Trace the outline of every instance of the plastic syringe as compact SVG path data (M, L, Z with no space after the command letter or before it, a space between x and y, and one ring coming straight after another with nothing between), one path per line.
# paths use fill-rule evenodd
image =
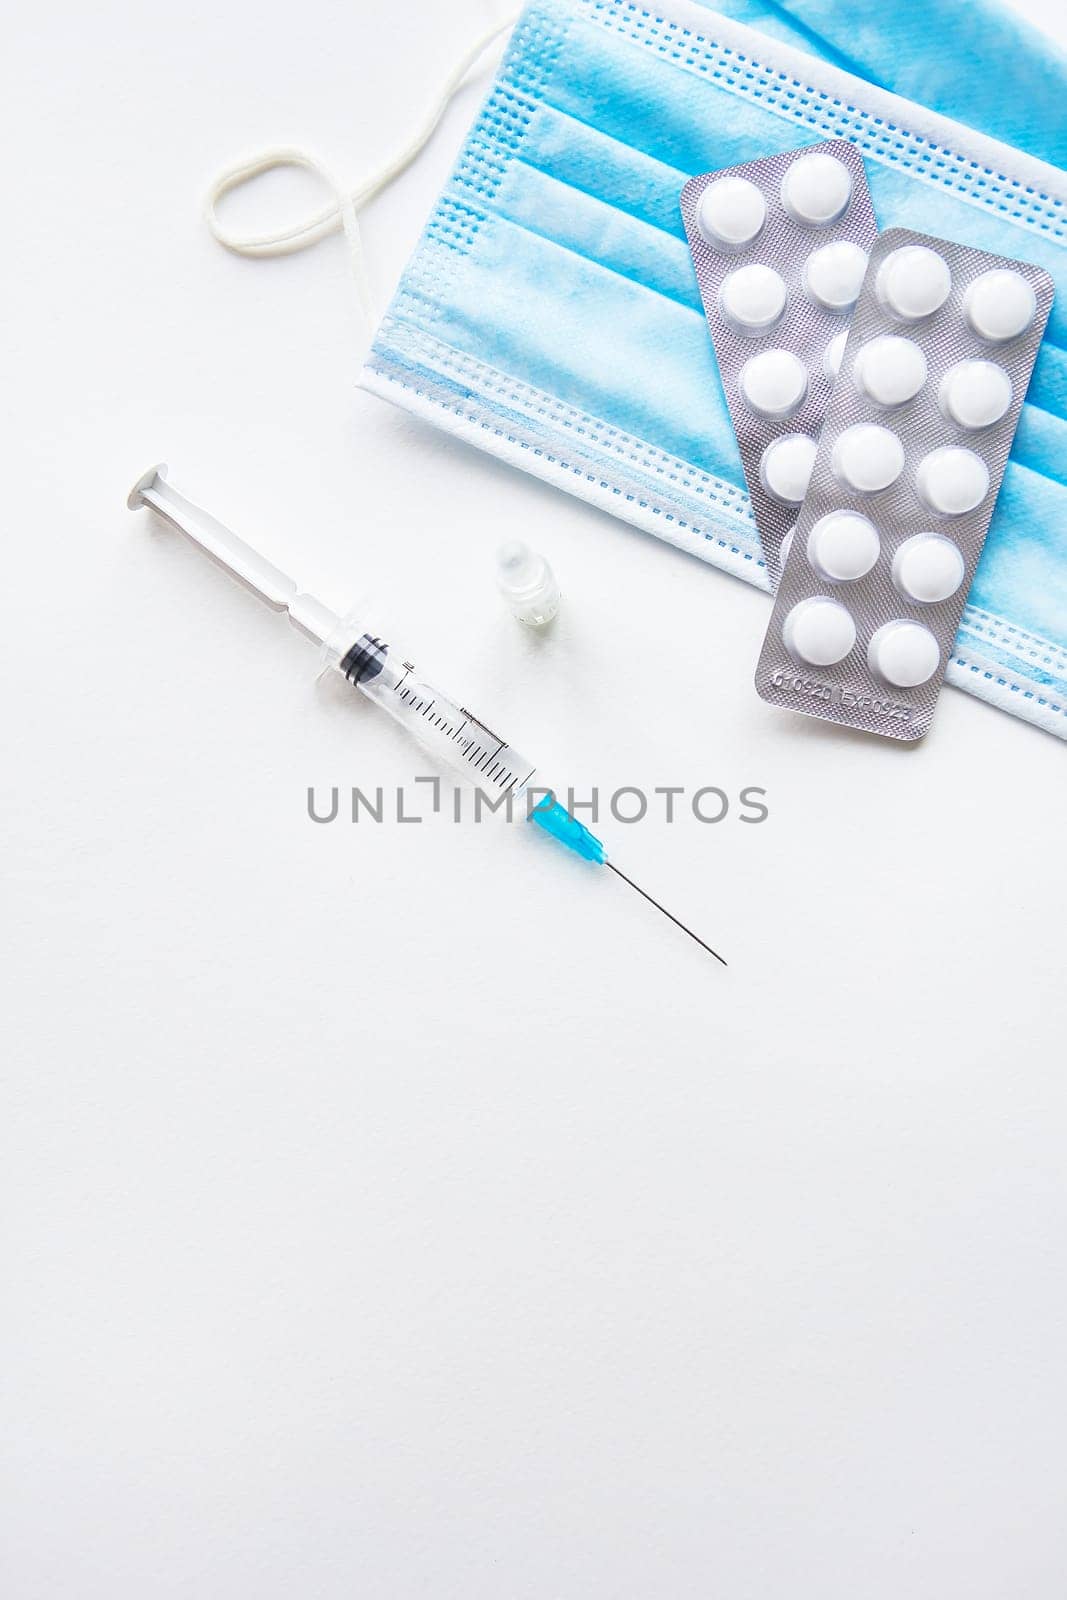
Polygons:
M385 641L351 618L344 618L312 596L299 590L296 582L204 510L189 501L166 481L167 467L159 464L141 476L126 501L131 510L147 505L188 538L273 610L286 613L292 626L321 648L322 661L408 730L432 756L490 794L519 800L538 792L543 798L528 806L528 820L585 860L609 868L725 966L723 958L610 861L603 843L567 811L548 786L539 782L536 766L463 705L424 680L410 661L399 659Z

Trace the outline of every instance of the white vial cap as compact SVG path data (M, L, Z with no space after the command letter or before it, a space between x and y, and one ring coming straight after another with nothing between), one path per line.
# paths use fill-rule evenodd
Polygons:
M866 575L876 564L880 550L879 536L873 524L865 517L853 511L841 510L822 517L812 526L808 536L807 551L809 563L823 577L837 582L853 581Z
M779 321L785 309L787 294L785 282L775 270L761 263L752 263L734 271L725 278L720 289L720 305L725 319L737 332L747 335L759 335L769 330Z
M781 198L783 206L795 220L803 224L822 226L836 221L846 210L852 194L852 177L848 168L837 158L822 152L814 152L799 158L788 167L782 179Z
M697 209L698 227L708 243L723 249L737 249L753 241L763 228L766 218L766 202L759 188L748 180L737 176L728 176L710 185L702 192Z
M944 375L939 392L939 403L948 418L967 430L984 429L1001 420L1010 407L1013 393L1011 381L1006 371L992 361L968 360L954 364Z
M926 358L921 348L911 340L899 336L885 335L869 341L858 352L853 368L854 379L860 391L876 404L888 408L899 406L913 399L926 382L927 370Z
M807 391L808 379L806 367L794 353L785 349L775 348L764 351L750 359L741 370L739 381L742 394L749 406L760 415L771 417L786 417L799 407Z
M900 619L886 624L875 632L870 641L867 654L870 670L889 684L901 688L914 688L928 681L936 672L940 662L940 649L934 634L923 625L912 620Z
M769 442L761 458L759 472L764 489L774 499L787 505L800 505L806 493L817 452L817 441L808 435L795 433L781 436Z
M833 448L832 465L835 475L845 484L860 493L874 493L885 489L897 480L904 467L904 450L900 438L889 429L876 424L857 424L845 430L838 438Z
M559 611L560 592L552 570L545 558L520 540L508 540L497 550L497 582L499 590L513 613L519 620L531 626L540 627L550 621Z
M851 310L859 296L867 265L867 253L856 243L846 240L838 240L827 244L812 253L805 263L803 279L806 292L812 299L830 311L843 312Z
M823 368L826 375L832 380L836 380L841 364L849 331L845 329L834 336L826 348L823 360Z
M932 249L924 246L904 246L893 251L883 260L877 274L876 291L881 303L894 315L904 321L918 321L930 315L943 305L951 289L951 273L945 260Z
M903 542L895 553L892 566L892 576L897 587L908 599L924 604L933 604L947 599L957 591L963 581L965 569L962 553L953 541L941 534L929 532L915 535Z
M1015 270L997 269L983 274L972 282L965 293L963 305L965 319L979 337L990 342L1003 342L1017 337L1031 325L1037 310L1036 294L1030 282Z
M917 470L916 482L919 495L930 508L944 515L961 515L974 509L984 499L989 487L989 472L979 455L965 448L950 446L934 450L921 459Z
M853 648L856 638L856 628L852 616L843 605L827 597L817 596L801 601L789 611L783 623L783 640L787 649L794 657L814 666L829 666L840 662Z

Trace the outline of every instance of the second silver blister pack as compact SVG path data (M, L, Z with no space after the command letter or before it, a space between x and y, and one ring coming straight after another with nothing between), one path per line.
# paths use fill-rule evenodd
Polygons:
M769 702L900 740L915 740L927 730L993 509L1053 297L1052 280L1042 268L903 229L891 229L878 239L852 320L804 505L792 535L756 675L756 690Z
M773 583L778 579L780 548L804 497L852 308L858 296L877 229L860 153L849 141L833 140L698 176L686 184L680 197L683 219L760 538Z

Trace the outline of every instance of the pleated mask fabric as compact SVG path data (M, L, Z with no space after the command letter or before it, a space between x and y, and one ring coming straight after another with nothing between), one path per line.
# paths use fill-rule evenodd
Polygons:
M736 0L729 16L689 0L668 0L651 10L627 0L532 0L517 22L506 55L372 345L361 379L365 388L758 586L770 588L681 223L679 193L691 175L829 138L848 138L862 151L879 226L904 226L1037 263L1050 271L1058 291L982 558L950 661L946 680L1060 736L1067 736L1067 181L1054 164L1066 154L1067 62L993 4L891 4L857 21L855 7L830 0L773 7ZM984 123L997 138L964 125L957 116Z

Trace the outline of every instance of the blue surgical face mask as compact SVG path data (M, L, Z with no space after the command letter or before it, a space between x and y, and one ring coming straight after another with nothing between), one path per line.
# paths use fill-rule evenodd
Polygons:
M792 1L790 9L734 0L729 18L686 0L644 8L627 0L533 0L521 17L499 73L375 339L361 380L367 388L759 586L769 587L680 220L679 193L690 175L829 137L848 137L862 150L880 226L902 225L1040 263L1060 287L947 680L1067 738L1067 180L1049 164L1067 156L1064 118L1067 65L995 8L937 0L914 9L901 0L861 19L845 0ZM988 127L1016 149L948 120L942 110ZM875 86L892 84L940 109L928 110Z

